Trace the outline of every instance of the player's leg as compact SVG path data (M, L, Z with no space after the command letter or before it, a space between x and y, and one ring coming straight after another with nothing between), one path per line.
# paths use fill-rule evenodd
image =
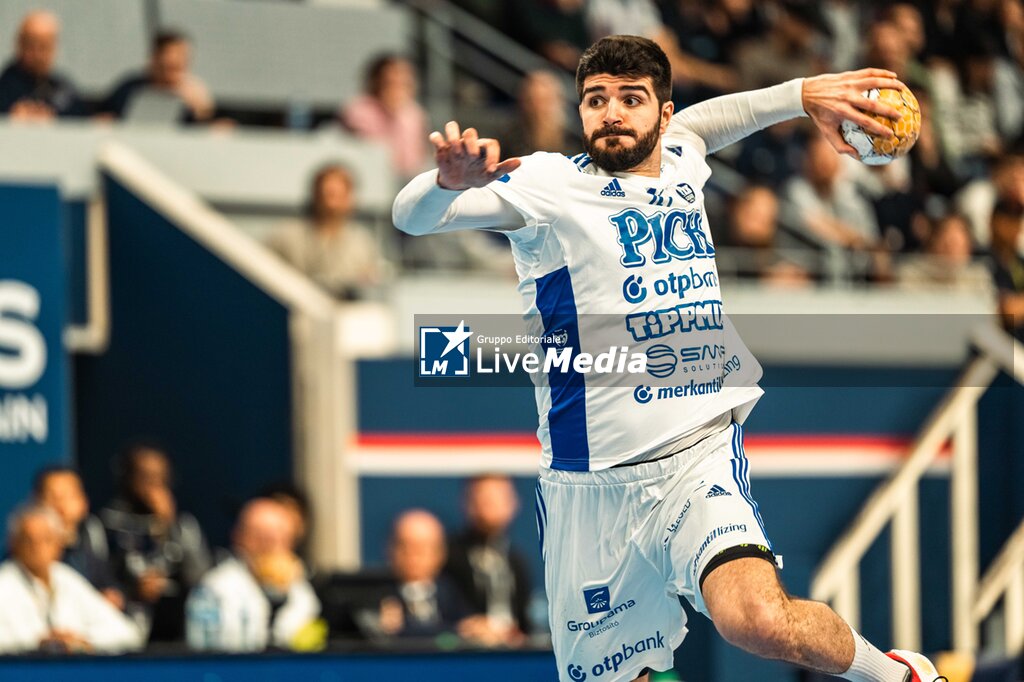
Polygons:
M720 634L729 642L749 652L762 657L782 660L808 668L853 680L870 680L880 682L902 682L907 674L907 667L893 660L866 642L859 647L849 626L825 604L793 598L787 594L779 582L774 565L759 558L742 558L721 565L711 571L704 580L702 593L708 612ZM858 652L864 661L854 661Z

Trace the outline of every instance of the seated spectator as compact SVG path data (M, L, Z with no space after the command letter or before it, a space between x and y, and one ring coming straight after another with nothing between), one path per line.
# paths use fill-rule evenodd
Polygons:
M369 230L352 220L355 204L354 182L349 171L342 166L331 164L320 169L313 177L306 218L282 225L267 241L267 246L290 264L301 271L337 298L344 300L364 298L373 286L380 284L383 278L384 264L373 236Z
M0 113L8 114L12 119L33 120L50 120L56 117L81 115L85 112L72 82L53 70L57 49L60 26L57 17L50 12L36 11L25 15L18 31L14 58L0 74Z
M427 163L427 114L416 100L418 87L416 72L410 60L397 55L389 54L379 57L371 63L367 71L364 93L345 105L339 113L340 123L359 137L384 143L390 148L395 171L400 177L409 178L421 172Z
M506 158L528 155L538 151L562 153L569 155L581 152L580 138L570 133L566 112L566 95L558 77L547 71L534 71L524 78L519 89L517 116L512 125L497 138L501 144L502 155Z
M740 278L751 279L779 284L803 285L810 282L809 274L802 265L780 256L777 247L779 205L774 192L766 186L753 185L746 188L732 201L726 238L723 243L733 249L723 251L719 257L723 261L721 271L723 275L731 272Z
M361 614L356 619L365 634L374 637L431 637L444 633L456 632L460 622L468 613L457 588L441 571L446 557L444 528L434 515L424 510L410 510L400 515L394 523L389 552L390 565L394 574L394 582L374 612Z
M539 54L555 65L571 73L575 73L581 54L592 43L586 23L586 0L514 0L509 3L508 28L511 37Z
M109 554L105 531L99 519L89 514L89 504L78 473L73 468L62 466L45 467L35 477L33 489L35 501L54 510L63 522L65 545L61 561L79 572L116 607L123 610L125 603L123 594L117 585L109 565Z
M141 648L141 634L135 624L106 600L77 571L57 561L64 550L64 527L58 515L48 507L33 505L17 510L9 521L7 539L12 558L0 565L0 654L42 651L50 653L112 653Z
M208 122L215 113L214 101L205 84L196 76L190 72L191 47L186 35L172 31L161 31L154 37L151 48L149 65L145 72L132 75L122 81L99 107L100 114L121 119L131 116L133 107L141 97L156 95L170 96L180 101L181 112L179 118L181 122Z
M527 563L522 554L512 546L507 532L519 509L519 501L512 481L507 476L485 475L469 480L465 490L464 505L467 527L451 541L445 571L459 588L465 602L479 618L464 622L463 634L472 633L475 639L501 644L517 644L531 629L528 612L531 589Z
M993 276L998 296L998 310L1005 328L1024 343L1024 259L1017 247L1024 228L1024 205L1017 203L1001 202L996 205L992 215L991 232L991 245L994 269Z
M320 603L306 577L302 562L294 552L296 537L293 517L285 506L269 498L259 498L248 503L242 510L232 537L233 555L221 562L205 576L188 598L188 641L193 648L237 652L262 650L268 647L300 648L300 638L306 629L313 625L320 613Z
M803 174L790 180L785 189L786 198L795 204L802 221L801 227L807 235L818 240L826 245L851 249L866 249L879 239L879 231L871 206L858 192L854 184L843 178L840 156L823 136L816 135L808 140L804 160Z
M199 523L190 513L179 511L171 486L171 464L166 454L155 446L135 445L126 450L120 461L119 496L99 513L107 532L115 576L125 589L129 613L149 627L149 641L180 641L184 635L184 603L188 593L210 566L210 555Z
M267 498L279 503L287 510L292 521L294 530L296 552L306 564L307 570L310 569L307 543L309 531L312 521L312 511L310 501L306 493L293 483L283 482L269 486L263 490L259 497Z
M968 218L975 242L984 248L990 244L990 236L989 232L994 206L1001 201L1011 204L1024 204L1024 154L1005 154L994 162L989 177L979 178L966 185L955 197L956 208ZM1019 246L1024 250L1024 243Z
M990 282L990 275L982 263L972 261L972 245L969 228L965 218L957 214L950 214L941 218L932 229L923 254L909 257L900 267L898 281L903 287L921 289L952 289L970 291L986 291Z
M827 65L819 49L819 42L829 35L831 30L817 3L785 0L779 4L780 11L766 34L759 38L748 42L733 57L738 69L742 89L752 89L766 87L795 78L821 73L826 70Z

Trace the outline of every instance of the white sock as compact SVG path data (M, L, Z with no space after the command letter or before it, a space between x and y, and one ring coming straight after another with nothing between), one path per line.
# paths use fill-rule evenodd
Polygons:
M838 676L852 682L904 682L908 679L909 671L907 666L890 658L875 647L862 636L851 628L851 632L855 643L855 652L853 662L848 670Z

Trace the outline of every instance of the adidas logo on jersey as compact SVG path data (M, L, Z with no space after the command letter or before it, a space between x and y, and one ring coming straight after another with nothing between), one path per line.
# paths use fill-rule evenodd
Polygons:
M612 197L617 197L624 198L626 195L621 186L617 177L607 184L601 192L601 196Z
M724 496L731 496L731 493L726 490L720 486L716 484L711 487L705 497L707 499L715 497Z

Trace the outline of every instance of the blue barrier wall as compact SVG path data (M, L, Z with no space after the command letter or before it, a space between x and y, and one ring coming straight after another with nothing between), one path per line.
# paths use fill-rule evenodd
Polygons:
M0 206L4 207L0 230L0 472L0 518L5 518L14 505L26 498L34 472L46 464L69 461L69 409L68 364L62 341L66 298L64 217L56 187L0 186Z
M196 514L215 543L225 544L237 505L268 483L292 477L292 394L287 310L110 177L104 179L109 224L112 343L103 356L79 356L75 363L78 457L91 499L100 504L114 493L112 457L133 439L152 439L166 446L176 463L179 506Z

